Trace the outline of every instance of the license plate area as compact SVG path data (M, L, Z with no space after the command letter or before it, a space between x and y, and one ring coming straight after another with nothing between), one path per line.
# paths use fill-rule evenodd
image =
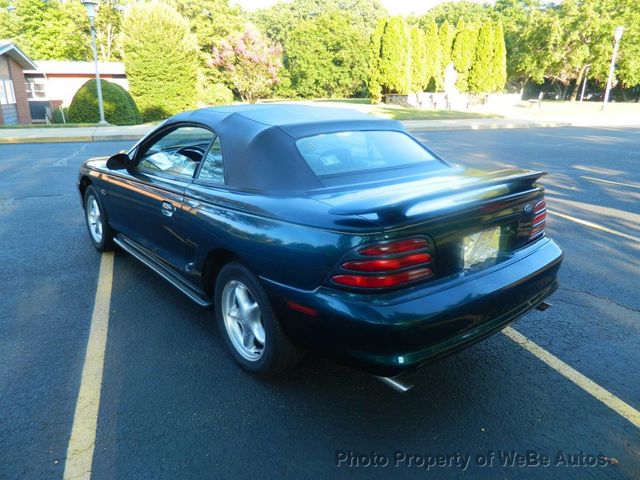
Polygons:
M464 237L463 242L463 271L473 271L486 268L496 264L500 251L501 227L498 226L480 231Z

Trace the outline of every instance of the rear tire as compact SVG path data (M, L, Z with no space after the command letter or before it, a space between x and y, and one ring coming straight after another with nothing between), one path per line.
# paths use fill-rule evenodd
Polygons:
M114 232L110 227L108 223L106 211L97 191L93 186L89 185L86 190L84 196L84 201L85 219L90 239L95 248L100 252L113 250L115 245L113 241Z
M295 366L302 358L304 352L287 338L274 314L267 295L258 278L239 262L233 262L224 266L217 277L215 288L215 313L219 329L232 356L239 365L250 373L263 378L274 376Z

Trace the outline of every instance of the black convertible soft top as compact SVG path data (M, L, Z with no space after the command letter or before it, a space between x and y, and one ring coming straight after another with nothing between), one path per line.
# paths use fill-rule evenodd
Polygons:
M263 192L292 192L320 188L324 186L301 156L295 144L296 139L313 135L351 130L382 130L405 131L401 123L376 117L350 109L308 105L276 104L241 105L206 108L178 114L167 121L165 125L183 122L194 122L206 125L220 136L227 184L234 187Z

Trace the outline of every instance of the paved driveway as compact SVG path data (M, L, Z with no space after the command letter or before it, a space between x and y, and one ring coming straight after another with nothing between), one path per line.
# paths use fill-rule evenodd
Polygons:
M560 289L550 300L555 306L545 312L533 312L515 323L513 328L631 409L615 411L534 354L502 333L409 376L416 388L401 396L368 376L313 357L282 378L267 382L247 377L229 358L212 322L211 312L201 309L126 254L116 251L109 314L109 322L91 478L348 478L404 478L640 478L640 429L631 422L640 407L640 206L640 130L576 128L415 133L450 161L481 168L521 167L548 171L549 234L566 250ZM0 145L0 479L55 479L63 476L94 304L100 258L88 240L75 183L78 166L87 157L123 150L130 142ZM512 452L527 453L532 467L513 466ZM590 466L592 454L616 459L603 466ZM536 465L547 455L552 465Z

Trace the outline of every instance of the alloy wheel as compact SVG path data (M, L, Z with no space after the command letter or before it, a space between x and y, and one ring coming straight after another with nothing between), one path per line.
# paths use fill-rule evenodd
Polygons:
M225 287L222 294L222 313L226 330L232 344L237 352L245 359L249 361L257 361L263 356L265 345L265 334L260 307L246 285L237 280L231 280Z
M94 241L98 244L102 241L103 235L103 228L100 208L98 203L95 197L92 194L89 198L86 211L87 221L89 227L89 231Z

